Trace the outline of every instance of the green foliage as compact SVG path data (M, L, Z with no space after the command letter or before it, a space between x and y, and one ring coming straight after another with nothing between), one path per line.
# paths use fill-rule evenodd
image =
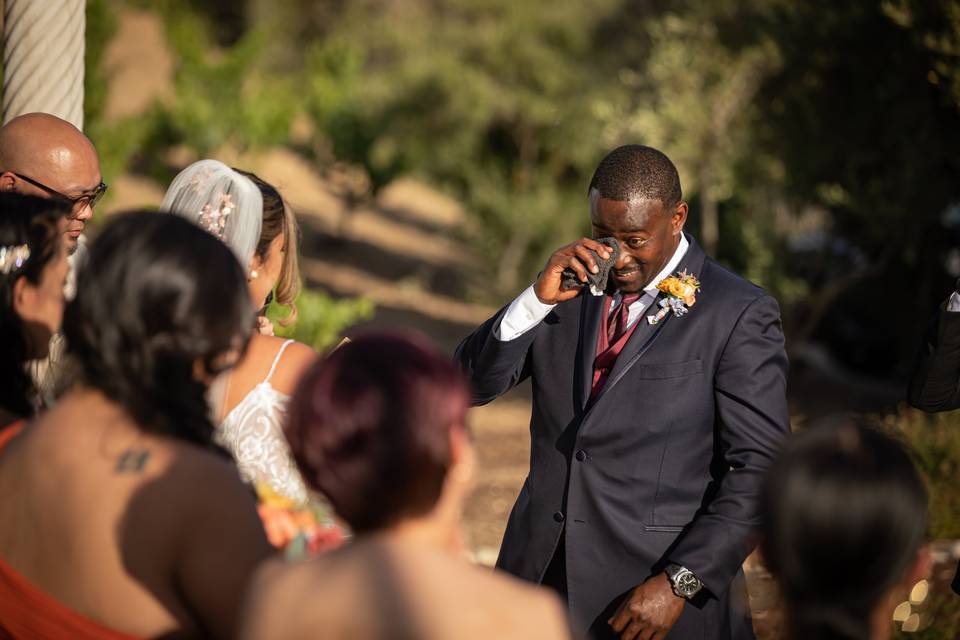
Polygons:
M185 145L198 156L209 155L227 146L240 150L286 144L289 138L290 124L298 108L298 99L294 90L295 78L271 74L262 61L270 35L266 30L249 30L230 46L218 47L211 22L187 2L167 0L143 6L159 11L164 20L167 39L176 60L173 95L171 99L155 105L145 114L115 122L105 122L102 116L108 87L100 63L104 49L117 25L109 0L94 0L88 4L87 23L86 130L97 146L104 175L109 178L133 167L151 175L163 184L173 176L164 163L164 154L176 145Z
M609 1L590 5L540 1L519 3L502 0L458 0L435 6L421 3L385 8L371 2L353 6L330 29L329 35L310 49L307 66L310 113L336 156L365 166L376 188L403 170L418 173L459 197L478 218L472 236L488 258L501 291L515 288L518 278L533 274L560 231L568 232L584 223L585 182L598 155L599 123L590 116L590 91L601 78L585 63L591 48L590 30L615 3ZM576 204L567 197L572 190L580 193Z
M291 338L311 346L319 352L337 343L343 330L372 316L374 309L373 303L365 299L352 299L336 300L321 291L307 289L303 289L297 299L298 318L292 326L284 327L279 322L288 315L288 311L276 303L272 304L268 310L267 316L274 325L276 335Z
M107 96L107 84L106 73L101 64L105 50L116 30L117 20L107 0L88 0L86 5L85 28L84 86L84 115L85 125L97 124L103 110Z
M175 80L175 100L166 112L166 123L173 138L170 143L185 142L203 156L229 143L240 148L285 144L289 136L289 125L295 111L296 101L291 80L273 76L259 65L269 35L259 30L250 30L236 43L226 48L214 48L207 24L200 15L185 10L168 11L166 18L168 40L178 58Z
M949 237L940 226L939 213L959 196L956 180L960 137L960 2L954 1L878 0L854 3L798 3L787 0L679 0L672 2L541 0L409 0L250 1L245 12L230 3L199 3L186 0L138 0L138 5L161 12L177 62L174 99L142 119L109 128L91 125L110 169L132 163L162 179L164 152L179 144L202 156L227 146L235 149L290 144L292 121L309 121L308 140L298 128L298 148L323 166L341 160L365 169L373 194L400 174L415 173L459 199L474 217L465 234L487 261L487 295L500 300L537 272L548 252L586 230L585 189L597 160L613 146L632 141L661 147L677 162L692 214L688 228L720 259L770 289L806 329L845 326L818 320L854 288L865 288L862 278L837 279L861 269L882 286L893 274L919 271L926 283L916 302L932 306L941 292L942 260ZM821 212L822 247L796 260L790 243L809 210ZM106 0L93 0L91 37L105 42L110 21ZM94 68L88 102L93 115L101 101ZM891 313L883 332L903 323Z
M905 407L897 414L883 418L882 427L903 442L926 481L930 498L929 515L929 534L932 539L960 539L960 487L956 481L960 476L960 412L929 414ZM926 621L921 631L914 633L896 633L895 637L903 639L912 638L919 640L953 640L960 637L960 608L957 604L957 598L943 581L936 581L929 601L919 609L922 620ZM945 569L952 576L953 564Z
M89 0L86 5L84 77L84 128L88 136L95 141L100 159L102 174L107 181L125 169L140 139L126 122L120 126L106 124L102 117L108 94L108 79L101 63L106 48L117 28L117 20L108 0ZM112 194L109 190L106 197L110 198Z
M375 193L397 175L401 169L397 159L377 152L376 134L380 128L373 121L376 115L369 112L358 93L358 87L363 70L364 52L341 38L335 38L314 42L309 48L306 59L306 106L333 158L362 166L371 178L371 189Z
M947 412L935 414L928 414L917 410L905 408L895 415L884 418L883 427L901 440L908 449L918 468L926 480L930 496L930 517L929 530L933 539L960 539L960 485L956 482L960 475L960 412Z

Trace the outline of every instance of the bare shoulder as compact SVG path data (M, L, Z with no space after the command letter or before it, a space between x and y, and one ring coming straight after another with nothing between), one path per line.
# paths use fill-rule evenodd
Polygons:
M181 474L186 481L177 510L183 526L179 527L177 538L179 550L175 572L180 590L205 627L216 637L236 637L237 612L256 568L274 553L268 541L258 514L254 493L241 480L234 463L211 452L199 450L184 463L192 466Z
M184 496L185 500L203 500L205 493L216 491L233 491L244 486L235 464L228 454L218 449L162 436L150 436L158 445L170 450L176 461L174 468L169 470L169 475L183 482L195 482L204 478L204 491L194 496Z
M262 528L256 509L256 500L252 489L241 479L235 463L226 453L212 448L208 449L190 443L173 442L173 460L163 478L167 491L176 495L179 514L195 525L186 529L189 535L202 535L204 524L213 529L221 529L226 533L240 531L262 533Z
M262 563L252 578L242 611L239 637L243 640L250 640L271 637L280 638L284 636L283 621L289 621L290 602L287 596L291 593L291 584L295 582L295 577L291 575L291 566L279 559L272 559Z
M471 624L491 637L508 638L542 638L548 640L565 640L571 637L565 612L558 597L551 591L489 568L468 564L460 559L433 554L419 553L419 561L416 567L420 576L427 576L432 601L467 601L473 603L469 613L464 611L461 622Z
M287 341L280 338L270 337L277 341L275 353L279 353L279 349L285 348L279 360L271 382L274 387L279 391L286 394L292 393L300 379L308 367L312 365L317 359L317 353L308 345L295 341L291 342L284 348L282 344Z
M250 585L243 611L240 636L241 640L282 640L286 638L304 637L310 629L323 627L318 621L324 619L324 612L330 604L333 594L329 592L327 585L336 583L335 577L330 575L329 555L339 553L335 551L330 554L302 562L291 562L278 558L263 562L255 573ZM323 603L328 606L318 606L317 603Z
M488 583L489 593L494 595L492 603L499 612L513 612L512 619L518 630L527 629L532 636L547 639L567 639L571 637L566 612L558 596L548 589L530 584L503 573L475 566L478 577Z

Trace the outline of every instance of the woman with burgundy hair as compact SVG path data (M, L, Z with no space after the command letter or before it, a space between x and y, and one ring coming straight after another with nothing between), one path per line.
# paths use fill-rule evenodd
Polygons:
M291 402L287 438L306 483L324 495L356 534L352 544L299 565L266 565L252 586L244 637L281 639L312 636L362 638L568 638L569 634L559 602L546 592L465 562L461 519L474 471L474 452L465 423L469 394L459 370L419 338L384 334L361 337L314 365L303 378Z

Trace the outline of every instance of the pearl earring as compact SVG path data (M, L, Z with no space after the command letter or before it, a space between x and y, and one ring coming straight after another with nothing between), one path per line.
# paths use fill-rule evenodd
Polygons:
M250 274L250 278L252 279L256 279L258 276L258 274L256 270L251 270Z

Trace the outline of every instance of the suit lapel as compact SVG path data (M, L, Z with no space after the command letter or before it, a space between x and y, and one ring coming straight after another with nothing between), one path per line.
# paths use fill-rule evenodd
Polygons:
M646 317L657 311L657 304L661 297L659 294L651 306L645 310L638 322L643 323L638 326L618 357L608 379L593 404L598 403L608 391L618 383L624 376L645 354L661 334L668 322L674 321L672 314L668 314L658 325L650 325ZM686 270L699 278L705 261L705 255L692 236L686 235L689 245L687 250L676 269L677 272Z
M604 300L605 296L595 296L586 291L582 296L580 325L582 329L579 336L578 355L578 379L576 385L578 395L578 405L581 409L585 408L590 396L594 369L594 362Z

